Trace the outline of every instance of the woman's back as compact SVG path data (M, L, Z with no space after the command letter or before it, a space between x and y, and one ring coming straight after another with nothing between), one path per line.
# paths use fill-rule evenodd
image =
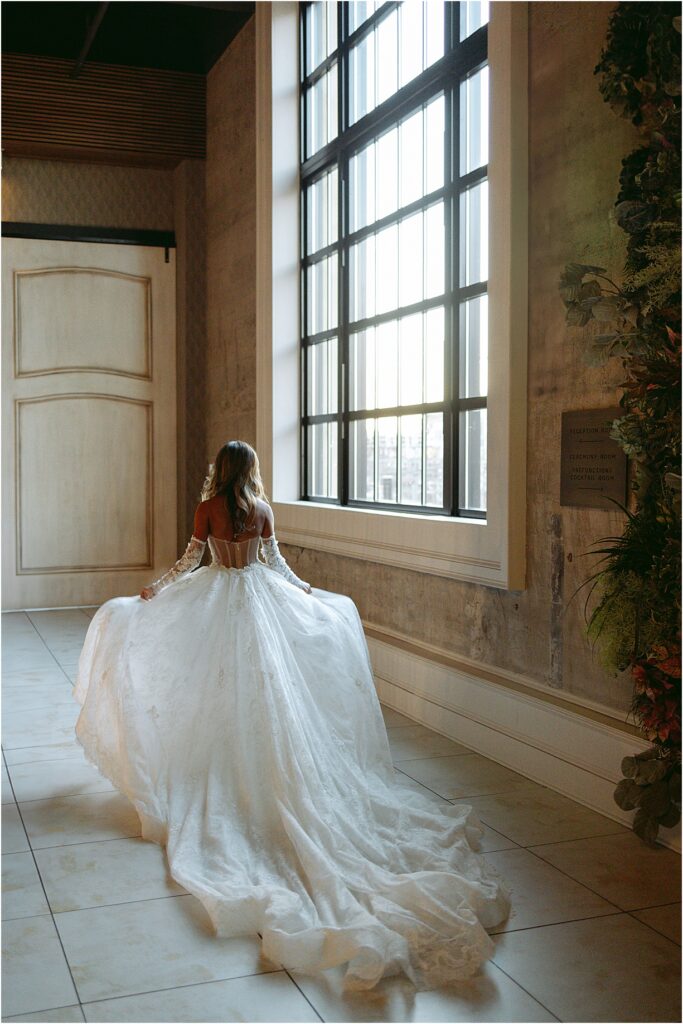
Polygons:
M232 568L242 568L258 560L259 541L261 536L268 537L271 533L271 518L268 505L260 499L241 530L236 533L225 495L216 495L201 504L198 511L211 554L213 563Z

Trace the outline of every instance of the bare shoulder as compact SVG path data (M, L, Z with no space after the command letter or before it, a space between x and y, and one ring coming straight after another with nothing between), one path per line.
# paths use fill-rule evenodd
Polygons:
M262 531L263 535L267 537L272 534L274 525L274 518L272 509L268 502L261 499L257 499L257 508L263 522L263 527Z

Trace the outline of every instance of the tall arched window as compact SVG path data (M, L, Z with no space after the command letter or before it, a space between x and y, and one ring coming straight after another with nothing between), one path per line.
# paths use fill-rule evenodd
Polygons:
M489 139L488 4L483 2L315 2L301 4L301 402L301 498L339 505L485 519L487 503L488 227L488 143Z

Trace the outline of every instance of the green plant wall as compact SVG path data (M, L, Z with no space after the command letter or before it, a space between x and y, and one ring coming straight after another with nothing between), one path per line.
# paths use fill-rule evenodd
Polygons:
M569 324L580 327L597 320L604 331L592 338L589 360L620 358L624 373L620 402L624 414L613 423L613 434L631 460L631 498L622 535L599 540L593 553L600 556L594 575L587 581L594 604L588 620L588 633L597 645L604 663L614 671L630 669L633 685L632 714L653 746L645 754L624 760L615 799L623 809L635 809L634 829L648 842L654 842L660 826L672 826L680 819L681 692L680 571L681 448L680 393L681 337L681 116L680 5L675 3L620 3L611 16L606 44L596 69L602 95L617 115L630 119L639 132L641 144L623 160L614 212L618 224L627 235L627 255L620 281L611 280L602 267L573 263L566 266L559 285Z

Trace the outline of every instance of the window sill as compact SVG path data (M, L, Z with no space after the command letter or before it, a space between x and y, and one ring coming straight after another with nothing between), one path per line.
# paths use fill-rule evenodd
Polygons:
M491 521L418 515L334 506L306 501L275 501L273 505L277 536L281 542L344 556L500 588L524 586L522 581L510 578L508 567L498 554L506 548L499 543L500 535Z

